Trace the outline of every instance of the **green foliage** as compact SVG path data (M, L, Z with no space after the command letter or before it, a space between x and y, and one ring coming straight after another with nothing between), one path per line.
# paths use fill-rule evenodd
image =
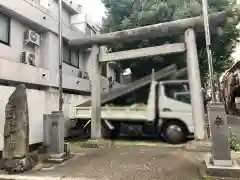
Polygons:
M230 138L230 149L233 151L240 151L240 146L239 141L236 136L237 135L233 135L233 133Z
M148 25L164 22L201 15L202 13L202 9L201 0L103 0L103 2L108 11L108 16L103 22L104 27L103 32L111 32ZM225 10L228 12L228 18L226 24L225 24L211 35L212 44L213 58L215 60L214 67L216 73L220 73L231 65L231 54L235 45L239 33L236 27L239 21L240 11L234 0L209 0L209 13ZM185 67L186 65L184 55L170 55L162 57L152 57L142 58L146 61L125 61L120 64L123 69L130 68L135 78L139 78L147 74L151 74L151 69L154 68L157 70L162 68L170 64L174 63L180 68ZM144 40L125 43L112 44L109 48L110 51L117 51L138 48L176 42L183 41L183 36L169 36L169 37ZM202 79L207 78L208 67L206 54L204 33L199 33L197 36L198 50L200 62L200 67Z

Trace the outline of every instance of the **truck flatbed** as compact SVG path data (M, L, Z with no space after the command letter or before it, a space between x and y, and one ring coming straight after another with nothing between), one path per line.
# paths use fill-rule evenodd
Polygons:
M115 89L110 92L102 94L101 99L101 104L103 104L115 99L128 93L145 86L151 83L152 79L152 75L149 75L147 76L126 85L120 88ZM156 72L155 75L155 79L157 80L165 78L170 76L176 73L177 69L175 65L172 65ZM83 103L77 106L78 107L82 107L91 106L91 98Z
M132 107L126 106L128 107L102 107L101 110L101 118L105 120L109 120L134 121L144 121L148 120L148 111L147 107ZM75 113L76 111L75 117L79 119L88 119L88 121L91 117L92 108L90 107L76 107Z

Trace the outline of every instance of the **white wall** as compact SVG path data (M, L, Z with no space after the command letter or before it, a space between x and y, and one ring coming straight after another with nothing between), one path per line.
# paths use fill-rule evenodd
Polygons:
M0 58L7 59L18 62L20 62L20 56L22 51L27 50L31 51L32 52L34 51L33 48L28 47L23 44L24 35L24 31L28 28L14 19L11 19L10 26L10 45L7 45L0 43ZM37 60L38 61L39 59L39 51L37 51L35 52Z
M236 62L240 60L240 44L238 43L237 42L236 47L234 53L233 52L232 56L234 60L234 62Z
M58 0L51 0L50 2L50 6L49 10L50 10L52 15L57 19L58 17ZM70 17L72 14L72 13L70 14L64 7L62 13L62 18L63 24L65 24L67 26L71 26L70 21Z
M41 33L41 44L39 49L34 50L35 51L37 68L36 68L22 64L18 64L14 63L15 62L20 62L20 56L22 51L27 50L33 51L33 49L27 47L23 45L24 37L24 31L28 29L27 27L16 20L17 19L11 18L10 46L0 43L0 59L4 62L0 62L2 66L3 71L0 72L0 79L3 79L17 81L34 83L44 85L50 85L54 87L58 86L57 85L58 67L58 36L50 31ZM68 81L62 82L69 86L64 88L67 88L79 90L85 90L89 91L89 86L90 82L87 80L80 79L80 84L76 85L79 70L91 72L91 63L88 57L83 55L83 53L79 53L79 68L63 63L63 72L64 76ZM108 83L106 78L103 78L103 88L107 89L107 85ZM41 72L48 74L44 77L41 77ZM45 82L47 81L51 78L51 82ZM11 70L5 70L11 67ZM107 76L111 76L111 71L110 74ZM13 63L15 64L11 64L11 60Z
M54 71L58 71L59 54L58 43L58 36L55 34L51 32L48 32L43 34L42 39L43 44L41 44L41 59L43 67L41 68L46 68L51 70ZM79 56L79 68L63 63L63 72L64 74L77 77L79 69L85 69L85 59L83 59L83 56L80 51Z
M49 10L42 8L38 7L40 6L35 4L30 0L14 0L14 4L12 0L2 0L1 2L1 6L4 7L4 12L6 8L6 10L9 14L28 24L29 25L35 26L40 30L48 30L54 33L58 33L58 25L57 20L54 14ZM67 25L63 23L63 37L67 39L72 39L84 35L72 26Z
M29 89L27 89L27 93L29 113L29 132L30 134L29 139L29 143L31 144L38 143L43 141L43 114L51 113L53 111L58 109L58 93L54 90L44 91ZM4 145L4 141L3 137L5 120L5 107L9 97L15 89L14 87L4 86L0 86L0 119L1 123L0 130L0 151L3 150ZM84 99L88 98L80 95L78 95L68 94L64 94L64 97L65 101L63 107L64 115L70 119L73 115L73 108L71 108L75 106L79 103L84 102Z
M38 68L28 65L23 64L8 60L2 59L0 57L0 79L19 82L40 85L50 87L58 87L58 73L44 68ZM63 88L81 91L90 92L90 81L85 79L82 79L77 77L64 74L63 77Z

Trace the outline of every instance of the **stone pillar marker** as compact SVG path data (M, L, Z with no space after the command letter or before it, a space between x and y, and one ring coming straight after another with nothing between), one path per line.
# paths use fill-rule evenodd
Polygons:
M54 111L50 114L46 114L43 116L44 126L43 128L44 132L44 145L46 146L49 157L49 161L59 162L60 163L66 160L66 153L64 150L64 126L65 120L64 115L62 111Z
M239 177L240 175L240 168L237 162L231 158L230 146L229 137L229 127L227 121L227 117L224 105L222 102L211 102L208 107L208 113L209 123L211 135L212 150L211 154L208 154L205 160L205 164L204 171L200 171L200 173L202 172L204 176L206 175L210 176L223 177Z
M29 154L29 123L28 108L26 88L22 83L21 85L17 86L15 90L10 97L5 109L5 114L4 137L4 146L3 153L4 165L4 169L10 172L21 172L29 170L37 163L37 157Z
M211 134L212 146L212 161L213 165L218 166L232 166L233 164L232 160L231 159L230 149L229 138L229 128L227 122L227 116L225 110L224 104L219 102L213 102L209 104L208 111L209 122Z

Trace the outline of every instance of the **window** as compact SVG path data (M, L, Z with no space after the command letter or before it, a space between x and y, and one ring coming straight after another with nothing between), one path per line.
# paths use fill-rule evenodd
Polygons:
M70 50L70 58L71 60L70 64L75 67L79 68L79 51L77 50Z
M179 92L181 93L175 93L175 97L174 98L179 101L189 104L191 104L191 97L189 92L181 92L183 93Z
M101 74L102 76L107 77L107 64L105 63L101 63Z
M164 83L165 95L170 98L173 99L186 103L190 104L191 102L189 90L189 84L187 83L166 83L165 85Z
M120 83L121 75L121 73L119 69L116 69L115 72L116 82Z
M71 51L66 43L64 43L63 46L63 62L69 65L73 66L77 68L79 68L79 50L77 49L71 49Z
M9 43L10 35L10 18L5 15L1 13L0 14L0 42L5 44L9 45L10 41Z

